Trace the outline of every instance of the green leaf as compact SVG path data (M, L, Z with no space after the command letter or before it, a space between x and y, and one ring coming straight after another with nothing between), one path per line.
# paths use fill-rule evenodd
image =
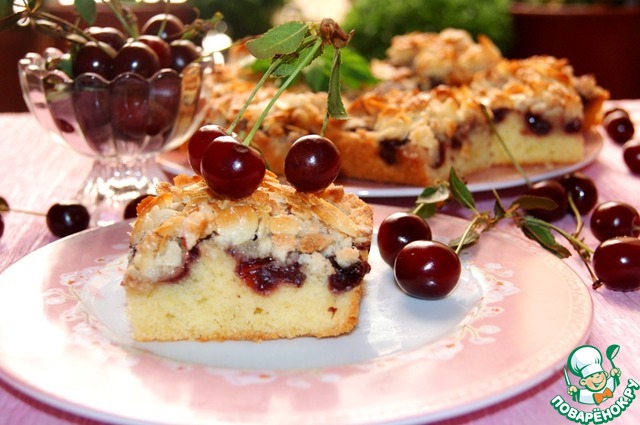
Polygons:
M463 249L472 245L478 242L480 238L480 234L474 230L466 234L464 238L464 242L460 249ZM462 241L462 235L450 241L448 244L453 249L457 250Z
M521 195L512 202L512 206L518 205L521 208L527 210L537 208L547 210L552 210L558 207L557 203L550 198L541 196L529 195Z
M300 63L315 46L311 43L300 50L290 54L280 56L280 63L274 70L271 75L272 77L277 78L287 77L293 73L300 64ZM312 63L322 52L322 47L317 50L311 61Z
M506 210L503 205L501 200L498 195L494 190L495 201L493 209L494 215L496 221L501 219L505 217L506 215Z
M436 205L436 204L423 203L418 205L417 206L412 212L422 218L427 219L434 216L437 210Z
M85 22L90 25L94 24L97 14L97 8L95 0L74 0L74 8Z
M340 81L340 68L342 60L341 51L340 49L334 49L334 58L331 75L329 88L328 89L328 115L337 119L347 119L348 115L341 98Z
M416 203L423 204L433 204L445 202L450 198L451 193L447 184L445 183L442 183L431 186L425 187L421 194L417 197Z
M559 244L545 222L530 216L524 216L519 224L520 227L525 236L539 243L544 248L555 255L560 258L567 258L571 256L571 253L563 245Z
M341 49L342 55L341 78L343 85L351 89L358 89L364 86L373 85L379 81L371 74L371 67L368 61L361 55L356 52L352 49L346 47Z
M453 167L450 170L449 180L451 191L455 199L464 207L471 210L476 210L476 205L472 193L468 189L464 183L458 176L455 171Z
M271 58L277 55L286 55L294 52L299 48L303 41L308 29L307 25L302 22L291 21L273 28L268 31L259 37L248 42L246 45L250 53L258 59L264 59Z

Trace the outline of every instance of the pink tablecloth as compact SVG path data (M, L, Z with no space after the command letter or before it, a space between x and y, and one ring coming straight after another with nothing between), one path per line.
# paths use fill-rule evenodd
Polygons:
M49 206L56 201L72 197L82 184L91 164L90 160L50 141L29 114L0 114L0 183L0 195L7 199L13 207L46 212ZM603 289L591 292L594 303L594 321L589 343L603 350L611 344L619 344L621 349L615 363L623 370L624 383L628 377L640 382L640 339L638 328L640 320L640 293L618 293ZM506 424L517 423L535 424L566 423L566 419L559 416L549 404L556 394L565 394L566 388L562 374L558 372L543 383L499 404L442 423ZM640 177L632 175L624 164L620 147L606 137L604 147L597 160L582 170L595 180L600 192L600 201L622 200L640 208ZM90 419L82 418L43 404L20 392L0 380L0 424L40 425L97 424ZM5 227L4 235L0 240L0 271L32 251L56 239L48 233L43 217L14 213L4 215ZM640 424L640 401L636 401L619 417L613 420L615 424ZM625 101L620 104L631 112L640 133L640 101ZM588 274L577 258L566 261L583 279L586 285L590 285ZM384 203L397 205L399 209L411 204L411 199L384 199ZM481 209L492 206L491 195L479 195ZM572 219L566 218L558 224L568 230L574 229ZM509 189L500 194L507 200L519 190ZM586 241L595 247L595 240L586 227ZM515 231L508 226L502 226L502 231Z

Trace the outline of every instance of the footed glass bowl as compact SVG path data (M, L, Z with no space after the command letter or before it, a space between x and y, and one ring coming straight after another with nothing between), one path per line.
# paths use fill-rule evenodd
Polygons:
M36 53L29 53L19 61L18 68L23 96L30 111L55 141L63 143L77 152L94 158L93 167L78 195L78 200L90 210L93 225L106 225L122 220L126 204L141 195L155 193L156 183L167 178L156 162L156 156L161 152L175 148L184 143L201 124L206 112L213 81L213 60L190 63L180 74L173 70L164 69L147 79L132 73L124 73L109 81L94 73L82 74L73 79L60 70L50 70L51 64L61 59L63 53L50 47L42 56Z

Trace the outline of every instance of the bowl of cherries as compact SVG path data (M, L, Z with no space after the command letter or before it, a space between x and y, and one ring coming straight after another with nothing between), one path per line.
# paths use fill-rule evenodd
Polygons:
M30 111L54 140L94 159L93 167L78 196L78 201L88 207L94 225L106 225L121 219L125 205L142 194L154 193L157 181L167 179L155 160L160 152L175 148L184 143L201 124L207 109L213 78L213 58L203 55L199 46L188 37L199 34L206 25L185 24L173 14L157 14L139 27L135 19L130 19L125 29L91 26L81 29L75 25L54 23L63 30L69 46L65 52L50 47L42 53L29 53L19 61L18 69L23 96Z

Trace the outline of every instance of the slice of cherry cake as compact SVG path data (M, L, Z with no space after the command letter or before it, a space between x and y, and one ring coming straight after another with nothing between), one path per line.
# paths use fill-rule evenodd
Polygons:
M174 184L160 183L157 197L146 198L138 205L138 217L133 224L130 237L131 249L123 281L132 334L137 341L214 340L264 340L305 336L326 337L349 333L357 324L363 288L363 279L370 269L367 259L371 242L373 217L372 208L355 195L345 193L341 187L332 185L318 194L299 193L291 186L281 184L273 173L267 172L263 182L253 194L240 200L229 200L216 197L200 177L176 176Z

